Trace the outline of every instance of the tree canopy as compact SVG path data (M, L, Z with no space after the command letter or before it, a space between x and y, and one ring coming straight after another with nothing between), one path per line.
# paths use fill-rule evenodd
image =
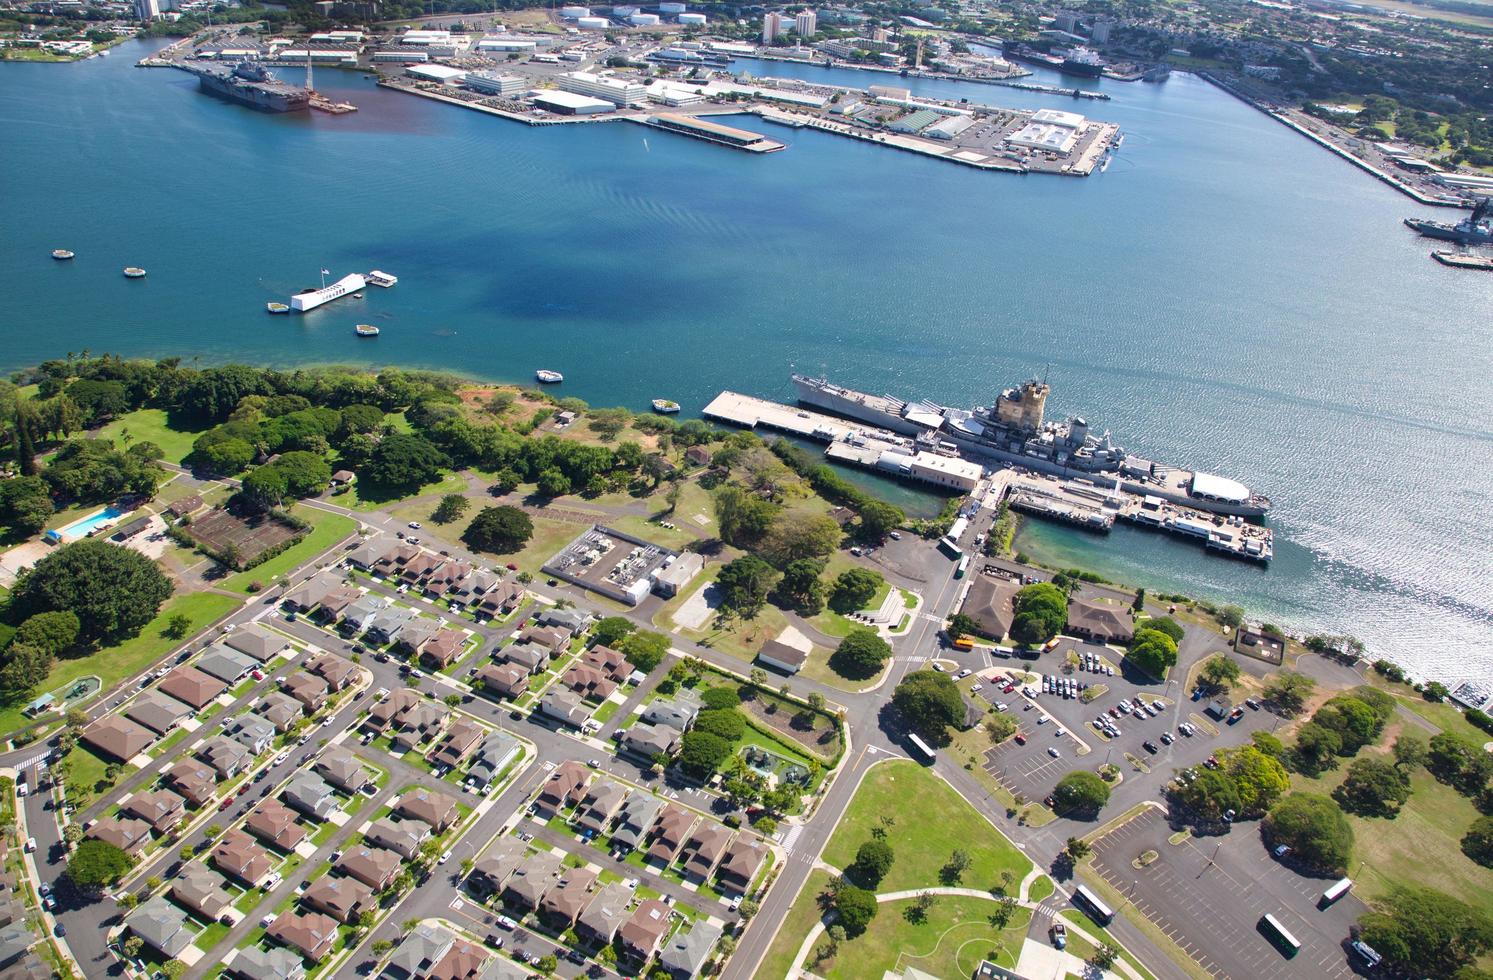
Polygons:
M669 637L665 634L651 631L635 630L620 641L616 648L638 669L646 673L652 671L664 658L670 647Z
M1332 795L1346 811L1366 816L1393 817L1411 795L1409 779L1396 765L1376 758L1356 759L1349 767L1345 778Z
M75 613L80 623L79 639L85 642L122 639L134 635L153 618L174 589L171 582L154 561L135 551L96 539L84 539L61 547L47 555L20 578L11 597L11 611L27 617L40 613L66 610Z
M450 464L449 458L429 440L420 435L396 433L382 437L376 446L369 461L360 474L360 481L388 491L411 491L440 479L442 470Z
M1092 818L1108 803L1111 788L1096 774L1083 770L1075 770L1067 773L1059 781L1053 792L1055 808L1061 814L1086 818Z
M705 779L718 770L732 754L731 744L717 735L707 732L690 730L683 735L678 761L684 771L695 778Z
M867 607L884 584L884 578L878 573L869 569L853 568L841 573L835 580L829 595L829 607L837 612L847 614L858 611Z
M940 745L948 741L947 729L962 722L964 715L964 705L960 692L952 679L946 674L929 670L920 670L908 674L897 686L893 695L893 704L907 724L922 736Z
M874 839L864 842L857 851L855 861L847 870L848 874L867 888L874 889L891 869L894 859L892 848L883 841Z
M65 874L73 884L84 891L95 891L113 884L126 874L133 865L133 861L127 853L114 845L98 839L86 839L79 843L67 863Z
M31 646L49 653L55 656L74 644L81 631L81 624L77 615L70 608L38 613L27 618L16 631L14 642Z
M857 626L843 639L829 660L832 669L843 676L854 679L864 679L875 675L880 670L892 653L891 647L876 631Z
M31 535L40 532L54 511L49 488L41 477L32 475L14 477L0 482L0 525L23 535Z
M1360 919L1361 938L1383 957L1391 968L1420 976L1451 977L1493 948L1493 921L1487 911L1466 904L1433 889L1400 887L1374 903L1373 910Z
M532 520L527 513L516 507L503 505L484 508L475 516L463 535L463 541L475 550L500 554L521 551L531 538L534 528Z
M1019 590L1014 600L1015 617L1010 631L1013 639L1025 645L1043 644L1065 628L1067 621L1067 598L1062 589L1053 584L1044 582L1028 585Z
M749 618L755 616L762 608L777 579L777 574L770 564L755 555L748 554L740 556L723 567L717 577L716 586L720 591L723 606Z
M1177 663L1178 655L1176 641L1168 634L1149 627L1149 622L1146 628L1139 629L1135 632L1125 658L1127 662L1149 676L1160 679L1164 679L1169 669Z
M1281 799L1266 816L1262 828L1266 840L1274 847L1283 844L1292 848L1295 858L1306 866L1325 871L1340 872L1346 869L1354 843L1353 829L1339 807L1330 797L1308 793L1290 793Z
M1241 674L1241 669L1238 663L1227 656L1215 655L1206 660L1201 667L1199 676L1203 682L1213 689L1221 689L1231 687L1238 679Z
M838 916L838 924L844 928L847 935L853 937L863 933L877 913L877 904L875 895L871 892L848 883L840 886L834 897L834 906Z

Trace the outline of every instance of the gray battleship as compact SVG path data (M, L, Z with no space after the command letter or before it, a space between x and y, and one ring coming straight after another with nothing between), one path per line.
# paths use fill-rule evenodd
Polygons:
M1001 393L993 406L965 410L854 391L821 379L795 375L792 379L801 403L912 437L927 451L987 458L1062 477L1080 477L1127 492L1154 497L1214 513L1256 519L1264 517L1272 502L1235 480L1175 467L1134 456L1113 442L1108 431L1096 435L1085 420L1077 417L1061 422L1044 421L1044 407L1050 386L1035 379Z
M232 68L224 64L204 63L184 64L180 66L197 76L202 90L229 100L266 112L290 112L306 110L310 107L310 90L281 81L267 69L252 62L245 61Z
M1481 198L1469 217L1454 225L1422 219L1406 218L1403 223L1424 236L1457 243L1462 245L1493 244L1493 198Z

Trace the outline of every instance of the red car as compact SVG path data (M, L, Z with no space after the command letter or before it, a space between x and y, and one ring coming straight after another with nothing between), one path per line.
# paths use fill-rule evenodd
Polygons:
M1025 745L1027 740L1023 733L1017 732L1014 736L1014 740L1019 745Z
M511 563L507 563L505 567L509 570L517 570L518 566L514 563L509 562Z
M1002 693L1007 694L1012 694L1015 690L1015 685L1008 682L1002 689Z
M220 803L218 809L221 811L227 810L233 803L236 797L230 796L226 796Z

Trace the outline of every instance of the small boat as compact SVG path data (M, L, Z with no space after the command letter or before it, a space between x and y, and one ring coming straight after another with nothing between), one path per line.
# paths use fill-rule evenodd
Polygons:
M266 305L267 312L271 314L288 314L290 311L290 305L278 302L268 302Z
M69 260L75 258L75 252L65 249L54 249L51 253L52 257L57 260Z
M372 270L365 277L368 284L384 288L389 288L398 283L398 277L378 270Z
M380 333L380 329L378 326L369 324L357 324L355 327L355 333L360 337L377 337Z
M652 400L651 404L654 411L662 414L673 414L680 412L680 407L678 403L667 399L659 398Z
M144 278L147 274L145 269L137 267L124 267L123 271L124 277L135 279Z
M564 378L560 372L546 369L541 369L536 371L535 376L540 383L547 384L551 384L563 382Z
M357 299L363 299L363 293L359 292L353 294L352 298Z

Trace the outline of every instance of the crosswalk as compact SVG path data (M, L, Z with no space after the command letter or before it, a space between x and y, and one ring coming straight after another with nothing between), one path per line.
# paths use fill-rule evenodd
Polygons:
M51 752L46 751L28 758L16 765L17 772L23 772L45 762L50 758Z

